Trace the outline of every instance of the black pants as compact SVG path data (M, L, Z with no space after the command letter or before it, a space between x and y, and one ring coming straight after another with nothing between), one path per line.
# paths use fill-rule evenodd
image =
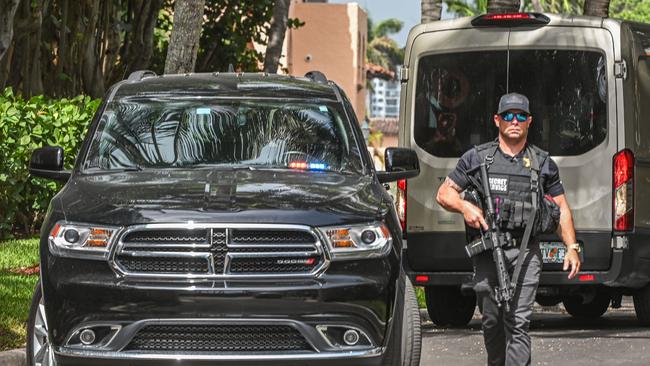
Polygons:
M514 297L510 305L510 310L507 314L503 307L499 307L494 298L493 289L497 284L496 268L492 256L492 251L483 252L474 258L474 273L475 289L479 305L483 311L482 324L485 344L488 356L488 365L492 366L531 365L531 342L528 332L533 306L541 272L542 261L539 244L532 240L525 256L521 273L519 277ZM511 276L520 249L514 248L505 250Z

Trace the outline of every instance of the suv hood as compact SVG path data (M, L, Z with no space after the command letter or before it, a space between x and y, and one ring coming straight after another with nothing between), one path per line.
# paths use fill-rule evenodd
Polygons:
M125 225L160 222L222 222L289 223L319 226L371 220L375 220L387 213L386 193L383 187L369 176L345 175L339 173L280 170L198 170L181 171L168 170L87 175L74 175L57 197L67 221L100 223L120 226Z

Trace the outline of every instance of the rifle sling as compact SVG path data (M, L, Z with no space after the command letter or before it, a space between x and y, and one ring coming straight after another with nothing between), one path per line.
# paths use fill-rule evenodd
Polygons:
M511 281L512 285L516 288L523 264L526 251L534 223L534 221L538 207L539 174L540 169L535 152L529 147L527 147L527 152L531 160L531 177L532 209L529 215L524 234L520 246L519 253Z

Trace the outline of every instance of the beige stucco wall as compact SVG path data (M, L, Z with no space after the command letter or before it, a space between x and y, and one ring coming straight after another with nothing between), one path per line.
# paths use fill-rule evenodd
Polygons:
M358 119L362 120L365 115L365 98L366 92L365 67L365 58L367 39L367 16L357 3L341 4L317 3L305 3L298 1L292 1L289 14L290 18L298 18L306 24L298 29L290 29L287 33L285 39L285 46L283 54L287 56L281 60L281 64L286 66L290 74L302 77L307 71L318 70L324 73L328 79L332 80L342 87L354 107Z

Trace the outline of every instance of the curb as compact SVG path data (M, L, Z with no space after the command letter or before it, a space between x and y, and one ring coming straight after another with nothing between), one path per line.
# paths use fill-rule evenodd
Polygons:
M25 349L15 349L7 351L0 352L0 365L5 366L27 366L26 359L26 354Z

